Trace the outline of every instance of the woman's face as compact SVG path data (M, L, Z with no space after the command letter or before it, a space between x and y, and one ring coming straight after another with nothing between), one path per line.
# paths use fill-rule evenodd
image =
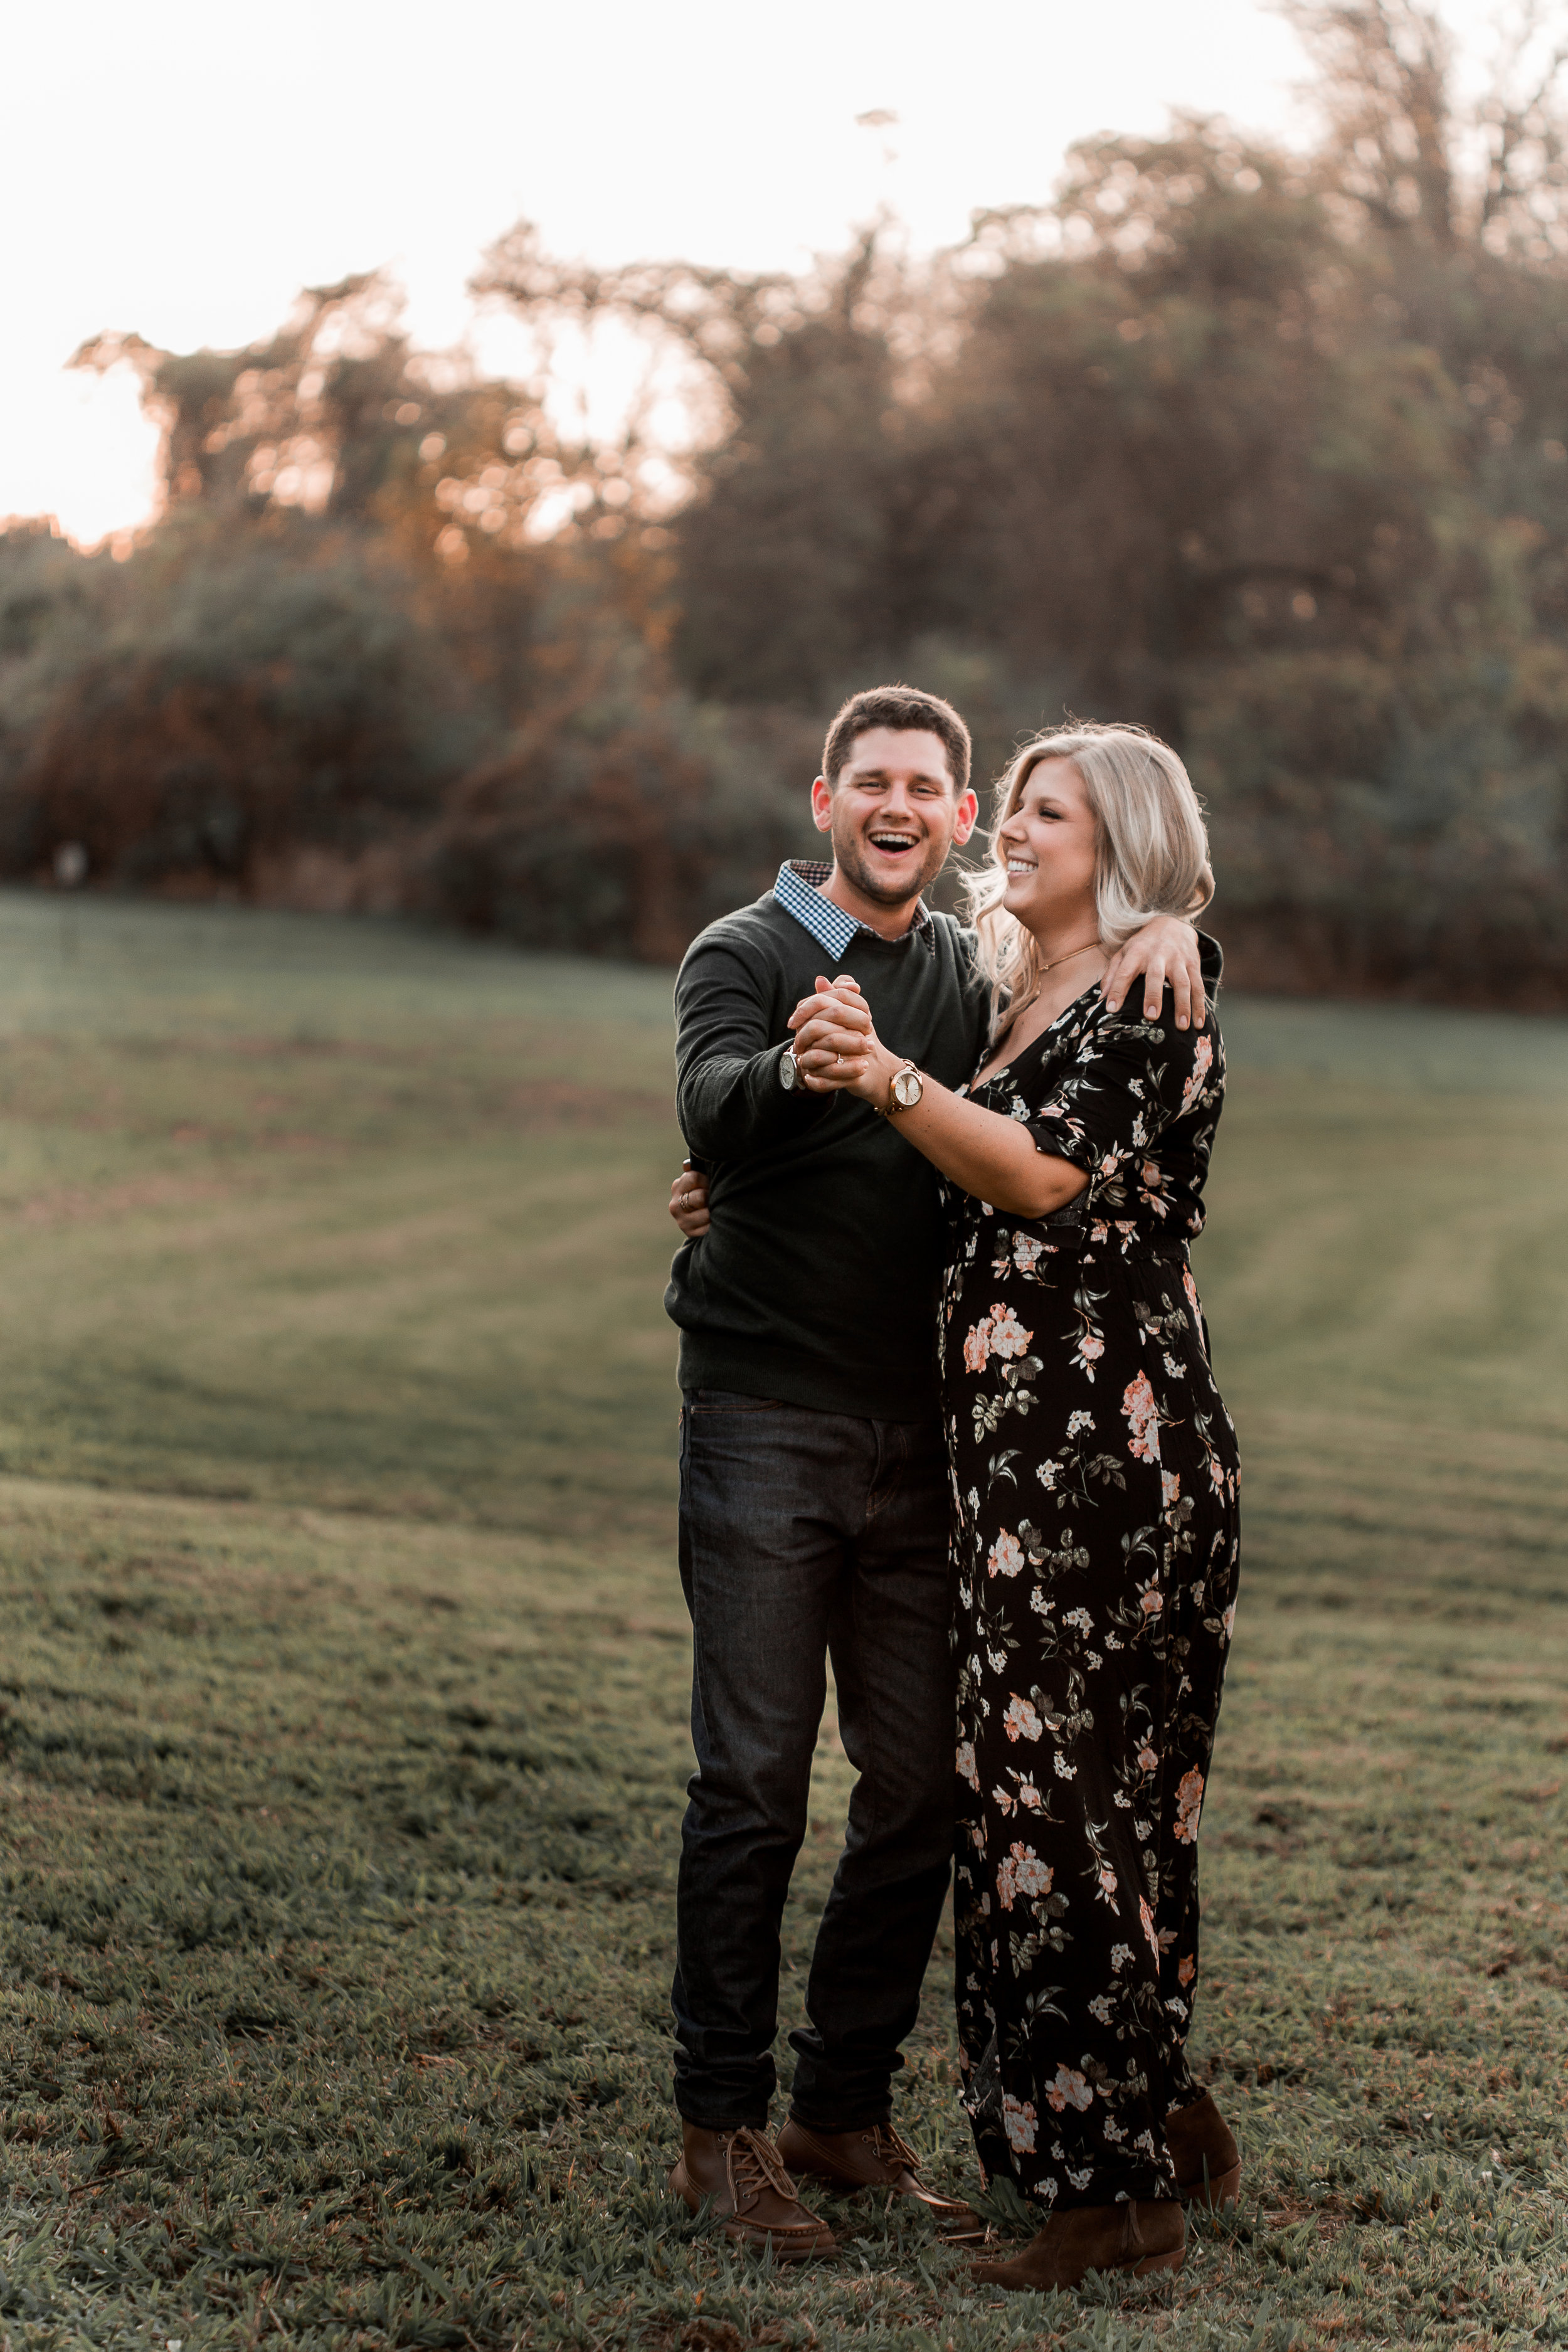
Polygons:
M997 843L1006 860L1007 880L1002 905L1030 930L1059 933L1065 925L1078 922L1086 940L1095 936L1097 920L1094 887L1098 829L1082 778L1070 758L1048 757L1038 761L1026 778L1017 806L998 829Z

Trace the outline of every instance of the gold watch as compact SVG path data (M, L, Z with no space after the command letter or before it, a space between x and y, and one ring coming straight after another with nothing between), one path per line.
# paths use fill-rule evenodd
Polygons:
M923 1097L923 1081L916 1064L911 1060L904 1063L894 1074L890 1083L889 1102L882 1108L882 1115L889 1118L918 1105Z

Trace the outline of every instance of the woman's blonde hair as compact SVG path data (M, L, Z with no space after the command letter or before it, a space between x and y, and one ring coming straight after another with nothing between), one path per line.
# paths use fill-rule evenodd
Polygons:
M1039 950L1032 934L1003 908L1006 860L998 838L1001 827L1016 810L1034 769L1045 759L1069 759L1081 776L1097 827L1095 895L1100 943L1112 950L1156 914L1194 917L1209 903L1215 888L1201 805L1182 760L1168 745L1138 725L1069 722L1037 736L1019 751L1001 781L991 834L989 861L964 877L968 911L978 935L980 965L992 985L992 1040L1038 995L1046 979Z

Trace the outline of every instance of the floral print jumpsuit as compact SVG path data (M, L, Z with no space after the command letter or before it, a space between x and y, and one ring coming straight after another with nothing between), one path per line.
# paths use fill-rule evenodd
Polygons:
M1111 1013L1091 990L972 1096L1027 1126L1042 1150L1089 1172L1089 1189L1067 1209L1038 1222L1001 1213L949 1185L950 1243L942 1324L944 1412L953 1477L958 1689L957 1987L964 2094L983 2168L1052 2210L1176 2195L1163 2118L1199 2095L1184 2054L1198 1967L1196 1839L1234 1613L1239 1548L1235 1432L1214 1382L1186 1244L1203 1227L1201 1195L1224 1091L1223 1047L1211 1016L1198 1031L1175 1029L1169 993L1157 1021Z

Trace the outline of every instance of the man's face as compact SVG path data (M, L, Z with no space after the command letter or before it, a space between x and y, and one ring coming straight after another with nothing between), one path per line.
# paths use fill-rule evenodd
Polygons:
M877 727L858 736L833 787L820 776L813 786L813 814L818 831L830 834L835 860L844 877L869 900L890 908L906 906L938 876L952 846L967 841L977 821L978 803L973 790L957 794L944 744L934 731Z

